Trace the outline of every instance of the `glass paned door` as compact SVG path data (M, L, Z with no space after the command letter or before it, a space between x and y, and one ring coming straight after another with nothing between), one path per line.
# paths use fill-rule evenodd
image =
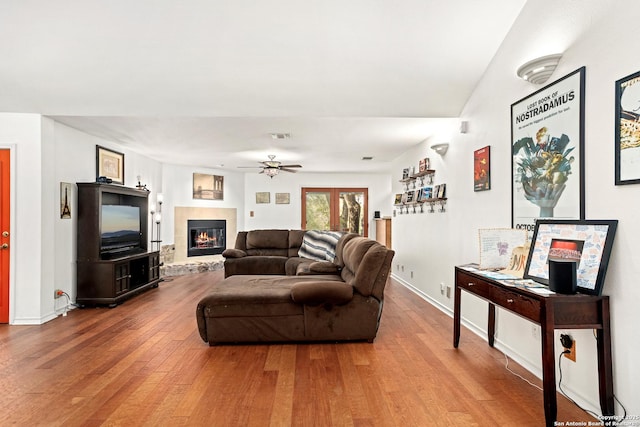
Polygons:
M331 230L331 208L330 210L331 193L327 191L309 191L303 194L303 210L306 206L306 212L303 216L305 224L303 224L303 229L312 230Z
M356 233L364 236L368 236L368 223L367 219L368 211L368 189L364 188L302 188L302 207L303 229L330 230Z

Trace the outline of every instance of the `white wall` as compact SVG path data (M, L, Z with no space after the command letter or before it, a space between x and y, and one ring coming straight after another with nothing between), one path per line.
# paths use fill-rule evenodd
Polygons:
M12 192L11 237L10 324L39 324L55 318L66 300L54 301L54 289L60 289L68 293L72 301L75 300L75 279L77 198L75 187L71 199L72 219L60 219L60 183L91 182L95 180L95 146L100 145L125 153L125 185L132 186L136 183L136 175L142 175L152 187L160 185L161 167L159 163L112 143L76 130L39 115L31 114L0 114L0 146L12 149Z
M640 69L638 55L630 54L628 40L635 38L640 3L633 1L603 2L599 0L572 2L537 0L528 2L461 114L461 119L469 122L469 133L455 135L445 158L434 166L437 178L447 182L448 200L446 213L398 216L393 219L395 257L393 273L450 313L453 300L440 295L439 282L453 286L453 271L456 264L478 261L478 228L511 226L510 105L541 88L518 79L514 73L519 65L534 57L564 51L563 58L549 83L582 66L586 66L586 133L585 137L586 215L587 219L619 219L619 226L604 289L611 299L614 383L615 394L630 414L640 414L640 400L634 390L640 376L640 369L635 361L640 350L640 332L635 322L640 292L635 280L640 273L640 257L636 242L640 229L636 216L640 208L640 185L614 186L614 81ZM595 340L591 330L569 331L577 342L577 363L563 362L563 388L581 405L599 413ZM541 372L540 340L535 335L530 323L500 310L497 322L497 346L539 376ZM491 191L473 192L473 150L491 145ZM486 331L486 304L463 293L463 316L477 330ZM432 159L426 144L395 162L398 176L406 163L427 155ZM397 265L405 265L405 271L398 272ZM463 336L460 351L466 351ZM408 275L414 270L414 280Z
M225 208L236 208L238 213L237 224L238 230L242 230L244 226L242 214L244 203L244 173L238 173L218 169L164 164L162 171L164 185L161 191L164 197L162 212L162 225L161 232L163 245L175 243L174 238L174 207L202 207ZM224 189L223 200L209 200L193 199L193 173L199 173L215 175L220 175L224 177ZM235 237L228 236L227 240L233 244ZM152 200L157 200L156 192L152 192Z
M31 114L17 114L1 113L0 118L0 147L12 149L12 184L10 245L11 249L10 304L9 323L31 323L40 321L40 292L42 251L39 240L33 238L41 233L42 203L42 183L40 167L41 159L41 119L39 115Z
M306 187L347 187L368 188L369 205L368 218L369 237L375 238L375 228L373 222L373 214L376 210L381 211L382 216L391 215L392 210L389 202L391 188L390 175L382 173L378 174L320 174L300 172L295 174L282 173L272 179L263 174L253 173L247 173L245 177L244 198L244 222L245 228L238 227L238 231L245 230L269 228L292 229L300 229L302 225L301 218L301 188ZM267 204L256 204L255 192L270 192L271 202ZM275 204L275 192L282 193L290 193L290 204ZM250 216L250 211L254 211L254 217Z

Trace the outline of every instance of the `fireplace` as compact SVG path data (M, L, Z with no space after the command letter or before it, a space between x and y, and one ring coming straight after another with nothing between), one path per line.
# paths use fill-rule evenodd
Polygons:
M199 220L188 220L187 227L187 257L222 254L226 247L226 220L207 220L201 219Z

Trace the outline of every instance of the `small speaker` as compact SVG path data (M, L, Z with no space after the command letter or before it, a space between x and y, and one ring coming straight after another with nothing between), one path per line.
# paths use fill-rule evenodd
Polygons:
M575 294L577 291L577 262L572 260L553 260L549 259L549 289L557 293L564 294Z
M377 219L381 218L381 216L380 211L374 211L374 218Z

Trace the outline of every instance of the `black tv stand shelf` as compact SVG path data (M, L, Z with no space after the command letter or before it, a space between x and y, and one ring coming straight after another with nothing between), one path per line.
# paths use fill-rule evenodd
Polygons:
M124 300L144 290L158 286L160 279L160 259L158 251L149 252L147 248L147 235L148 191L111 184L101 183L77 183L78 189L77 267L77 292L76 303L81 307L89 305L106 305L114 307ZM102 230L102 205L121 205L137 207L139 211L140 229L139 246L112 252L103 250L101 242Z

